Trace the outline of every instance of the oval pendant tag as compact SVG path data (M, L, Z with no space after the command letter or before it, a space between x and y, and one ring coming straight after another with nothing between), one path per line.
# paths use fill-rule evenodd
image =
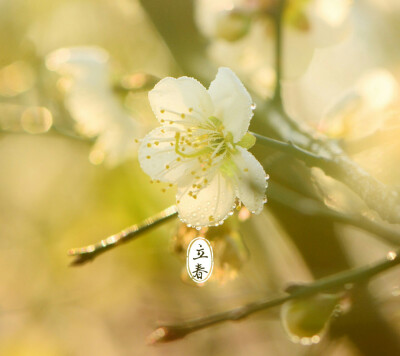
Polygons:
M199 283L203 283L209 279L212 273L214 261L213 260L213 252L212 247L209 241L203 237L199 237L193 240L192 240L188 247L187 252L187 256L186 260L187 270L189 276L194 282Z

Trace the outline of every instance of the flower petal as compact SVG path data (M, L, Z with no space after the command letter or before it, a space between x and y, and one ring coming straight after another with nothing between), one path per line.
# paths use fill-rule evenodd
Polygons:
M239 146L236 146L238 152L232 156L232 159L238 169L237 193L236 193L238 197L250 211L257 214L260 213L263 207L265 199L265 193L267 185L266 180L266 174L263 168L257 159L249 152L245 149Z
M199 82L193 78L185 77L175 78L167 77L158 82L154 88L148 94L151 107L158 120L162 123L169 121L179 122L191 120L195 122L201 121L212 115L213 109L213 105L210 97L205 87Z
M185 179L193 170L199 170L199 161L194 158L185 158L176 153L175 148L175 135L178 129L171 127L158 127L150 132L142 141L139 150L138 156L141 167L145 173L146 173L153 179L171 183L178 183L181 179Z
M177 205L180 219L184 222L195 227L216 225L223 222L232 210L234 205L235 197L235 190L233 181L227 178L219 172L213 176L208 185L199 191L193 193L192 185L188 185L178 188L177 197Z
M249 94L240 80L229 68L223 67L219 69L215 79L210 85L209 92L214 105L214 116L221 120L225 127L226 133L231 132L235 143L238 142L247 131L253 114L252 109L252 100Z

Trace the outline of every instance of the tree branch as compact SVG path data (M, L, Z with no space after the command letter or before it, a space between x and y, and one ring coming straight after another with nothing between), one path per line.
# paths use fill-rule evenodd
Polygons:
M332 218L334 221L356 227L373 234L385 242L393 246L400 246L400 231L387 227L382 224L369 219L360 214L345 214L331 209L319 201L306 197L287 188L272 180L270 180L269 188L269 194L270 200L274 200L286 206L290 206L303 214L318 217L325 217Z
M93 260L96 257L117 246L130 241L137 237L146 231L168 221L177 216L177 207L174 205L151 217L138 224L133 225L125 229L118 233L96 243L85 247L78 248L74 248L68 251L68 255L75 258L70 264L74 266L81 265Z
M270 191L269 195L271 200L276 200L283 204L296 207L304 213L306 205L308 209L307 213L317 216L323 216L330 217L339 222L360 228L377 236L390 244L397 246L400 244L400 233L393 229L388 228L380 224L370 220L362 216L343 214L333 210L314 200L302 196L274 182L270 187ZM133 225L126 229L94 244L79 248L74 248L68 251L68 255L75 257L71 264L72 266L82 265L92 260L99 255L104 253L122 244L133 240L149 229L157 226L169 220L177 215L176 207L172 206L154 216L147 219L142 223ZM280 144L282 143L272 139L271 143L275 141Z
M318 161L313 162L313 166L317 167L323 170L325 174L341 182L346 185L365 201L367 206L378 213L382 219L392 223L400 223L400 202L399 193L378 180L372 176L356 163L352 161L336 141L321 138L318 134L305 124L301 127L280 108L273 105L265 105L260 109L263 110L260 119L264 120L275 132L280 139L284 141L289 141L296 146L307 149L307 151L324 158Z
M342 272L326 277L309 284L301 285L296 285L290 289L290 294L283 295L276 298L257 301L243 306L209 316L188 321L181 323L160 325L149 337L148 341L153 344L158 343L167 342L182 338L191 333L226 321L238 321L254 313L274 307L296 298L308 297L315 294L325 292L330 292L335 289L340 289L349 283L358 283L366 281L378 274L400 264L400 259L399 255L393 252L389 252L387 258L381 261L371 265Z
M272 101L277 105L281 106L281 91L282 69L282 62L283 32L283 14L285 7L285 0L277 1L276 8L273 19L274 19L275 37L275 49L274 53L275 59L275 77L276 75L275 84L276 82Z
M277 140L251 132L251 134L259 141L255 141L265 146L279 151L290 155L304 162L308 166L312 167L324 165L329 163L329 159L322 156L317 155L298 146L291 141L287 142L284 142Z

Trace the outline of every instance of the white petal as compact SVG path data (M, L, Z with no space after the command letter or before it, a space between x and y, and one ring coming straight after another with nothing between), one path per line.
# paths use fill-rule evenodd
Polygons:
M158 127L150 132L142 141L139 150L138 156L141 167L152 179L172 183L178 183L181 179L185 179L190 173L192 171L200 169L198 160L194 158L186 158L182 157L175 152L175 134L177 129L172 127Z
M238 169L237 176L238 180L237 187L237 196L249 210L257 214L261 212L264 204L266 187L266 174L263 168L257 159L249 152L245 149L239 146L236 146L238 152L232 156L232 159Z
M195 79L187 77L181 77L177 79L168 77L158 82L154 88L149 93L149 99L151 107L158 120L162 123L169 121L201 121L211 116L213 109L212 101L205 87Z
M214 175L207 186L196 193L196 199L189 194L193 190L192 185L189 185L178 188L177 197L177 205L180 219L187 224L197 227L198 226L209 226L222 223L232 210L234 205L235 195L234 183L229 179L225 178L220 172Z
M252 109L252 100L249 94L240 80L229 68L219 68L219 69L215 79L210 85L209 92L214 105L214 115L223 122L226 132L231 132L234 138L234 142L238 142L247 131L253 114Z

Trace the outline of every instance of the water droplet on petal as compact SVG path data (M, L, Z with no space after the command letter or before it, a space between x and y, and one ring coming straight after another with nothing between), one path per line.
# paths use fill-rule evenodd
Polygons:
M321 338L319 337L321 336L315 335L311 338L312 343L316 344L320 342Z
M311 345L312 343L311 339L307 337L304 337L300 339L300 343L303 345Z
M251 109L254 110L256 109L256 104L254 103L251 104Z

